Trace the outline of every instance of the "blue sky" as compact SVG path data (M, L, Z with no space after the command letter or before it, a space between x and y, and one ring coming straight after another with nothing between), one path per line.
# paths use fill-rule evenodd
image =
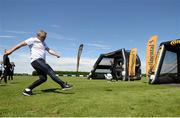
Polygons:
M145 61L145 52L147 40L153 35L158 35L158 44L163 41L180 38L180 0L28 0L0 0L0 48L10 48L20 42L32 36L34 36L39 29L43 29L48 32L47 44L62 55L62 58L59 60L48 55L48 61L56 70L75 70L76 56L78 47L82 42L84 45L84 49L82 55L82 62L80 66L80 71L90 71L96 59L98 58L99 54L113 51L122 48L128 49L136 47L138 48L138 52L143 64ZM33 70L30 66L29 51L27 46L15 52L10 56L11 60L17 62L16 72L27 72L29 73Z

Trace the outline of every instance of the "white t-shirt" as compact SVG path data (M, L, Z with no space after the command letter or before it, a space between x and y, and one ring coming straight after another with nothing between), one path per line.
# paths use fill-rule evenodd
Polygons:
M31 62L32 62L40 58L44 59L45 61L46 57L46 51L48 48L48 47L45 42L41 42L37 37L32 37L30 38L26 40L25 39L25 44L26 42L30 49Z

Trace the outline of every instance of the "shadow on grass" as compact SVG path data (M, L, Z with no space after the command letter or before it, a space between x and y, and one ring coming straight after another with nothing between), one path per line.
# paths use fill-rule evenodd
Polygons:
M47 93L50 92L61 93L59 91L55 91L59 89L60 88L50 88L52 89L46 89L40 91Z
M0 86L7 86L7 84L0 84Z
M162 84L160 85L166 86L179 87L180 87L180 83L171 83L169 84Z
M107 89L104 91L112 91L112 89Z
M149 83L149 81L143 81L143 83Z
M55 93L68 94L74 94L76 93L70 92L67 91L69 90L63 91L58 91L62 89L58 88L49 88L51 89L46 89L38 91L35 92L34 95L46 93Z
M19 82L10 82L10 84L17 84L21 82Z

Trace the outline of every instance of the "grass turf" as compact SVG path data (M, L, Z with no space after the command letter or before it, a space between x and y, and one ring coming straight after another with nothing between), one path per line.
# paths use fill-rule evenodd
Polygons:
M21 95L24 88L34 81L38 77L28 76L15 76L14 81L9 81L7 85L3 84L0 84L0 116L6 116L4 117L13 116L30 116L39 116L37 117L45 116L72 117L70 116L81 117L81 116L86 117L92 116L95 117L102 116L106 117L135 116L157 116L155 117L164 116L180 116L180 86L151 85L145 82L144 78L140 81L130 81L126 82L122 81L114 82L110 82L110 83L105 80L88 80L84 78L70 77L61 77L64 81L68 81L70 83L74 85L73 89L66 91L62 91L59 86L55 83L49 78L47 82L33 90L34 95L29 97Z

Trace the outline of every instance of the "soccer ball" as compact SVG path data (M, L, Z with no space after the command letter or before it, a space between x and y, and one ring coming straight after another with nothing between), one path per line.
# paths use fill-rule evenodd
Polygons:
M106 80L112 80L113 77L112 76L109 72L108 74L104 74Z

